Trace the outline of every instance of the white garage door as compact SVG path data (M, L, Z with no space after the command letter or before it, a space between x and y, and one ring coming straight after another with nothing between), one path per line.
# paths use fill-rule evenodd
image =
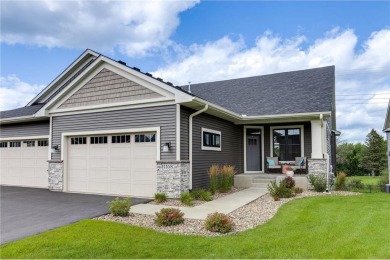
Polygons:
M68 138L67 177L67 191L74 192L119 195L126 195L148 197L152 197L156 191L156 163L157 155L156 138L155 133L139 133L135 134L108 135L100 136L88 136L72 137Z
M47 161L48 157L48 140L27 140L21 141L4 141L0 142L0 167L1 173L0 184L5 185L20 186L31 187L48 188L48 165Z

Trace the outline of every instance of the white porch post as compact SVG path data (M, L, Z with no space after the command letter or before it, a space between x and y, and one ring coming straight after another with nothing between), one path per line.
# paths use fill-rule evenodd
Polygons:
M311 120L311 133L312 149L311 158L316 159L322 159L323 157L323 132L321 122L321 120Z

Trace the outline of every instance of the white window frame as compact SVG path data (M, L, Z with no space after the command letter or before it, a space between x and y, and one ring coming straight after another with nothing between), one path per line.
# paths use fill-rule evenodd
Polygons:
M201 131L201 150L219 151L223 150L222 149L222 138L221 131L214 130L206 128L202 128ZM204 146L203 143L203 133L205 132L210 132L208 133L218 134L220 137L220 147L214 147Z
M271 126L270 129L270 155L273 156L273 131L276 129L290 129L295 128L300 129L301 133L301 157L304 157L304 125L288 125L286 126L283 125L279 126Z

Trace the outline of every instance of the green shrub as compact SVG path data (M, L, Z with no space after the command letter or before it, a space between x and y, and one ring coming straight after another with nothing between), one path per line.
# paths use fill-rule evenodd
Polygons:
M196 200L207 201L211 201L212 199L212 194L209 192L202 189L198 189L200 190L195 190L191 192L191 196Z
M155 193L154 198L155 198L155 202L158 203L166 202L167 201L167 197L165 193Z
M283 180L282 181L286 187L287 188L293 189L295 186L295 180L291 177L289 176L287 177Z
M352 178L348 181L347 185L348 189L357 190L364 189L364 185L360 179Z
M155 213L156 215L155 223L159 226L169 226L176 225L180 224L184 222L184 213L179 210L180 209L170 208L164 208L159 211Z
M294 190L294 192L295 194L299 194L303 192L303 189L299 187L295 187Z
M190 193L188 192L184 192L186 193L182 193L180 199L180 201L184 204L189 205L187 206L192 206L193 204L193 199Z
M324 192L326 189L326 179L324 176L324 174L316 175L313 174L309 174L308 176L310 184L311 184L316 192Z
M346 174L342 171L338 173L336 177L336 181L335 186L336 190L341 191L345 191L347 189L346 184Z
M205 221L205 226L206 230L213 232L226 233L230 232L233 228L234 224L233 220L228 216L224 214L216 212L208 215Z
M234 176L236 173L235 167L231 165L225 165L221 166L213 164L208 171L208 173L210 181L210 191L213 195L216 191L222 192L226 192L230 191L233 185L234 181Z
M378 186L381 191L385 191L385 185L388 184L389 184L389 173L387 169L384 171L383 171L378 182Z
M274 199L276 201L280 199L281 198L289 198L293 196L293 189L289 188L287 188L285 182L283 181L282 180L278 186L276 183L276 181L271 181L271 182L268 186L268 190L270 194Z
M108 202L107 202L110 213L114 215L115 216L126 216L130 213L129 212L131 206L131 202L130 198L127 198L121 199L118 197L113 200Z

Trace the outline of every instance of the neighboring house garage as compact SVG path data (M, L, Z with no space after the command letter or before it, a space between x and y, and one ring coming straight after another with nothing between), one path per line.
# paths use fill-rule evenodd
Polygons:
M117 195L125 195L151 197L156 193L156 169L157 151L156 132L149 132L147 133L128 133L87 136L89 135L67 137L67 174L65 186L65 190L69 192L90 193Z
M27 140L18 140L0 141L0 155L1 159L0 168L1 173L0 184L3 185L9 185L29 187L47 188L48 186L47 157L48 159L48 139L31 139Z

